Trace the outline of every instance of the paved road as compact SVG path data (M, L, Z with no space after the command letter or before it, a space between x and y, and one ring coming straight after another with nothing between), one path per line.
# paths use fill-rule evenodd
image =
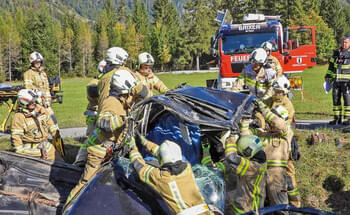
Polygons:
M60 129L61 136L64 137L69 137L76 138L85 137L86 127L78 127L76 128L64 128ZM11 136L8 134L0 133L0 139L3 138L8 138Z
M329 125L329 120L296 120L296 128L301 129L312 130L320 128L325 128L340 129L349 128L349 133L350 131L350 126L336 125ZM84 127L80 127L76 128L66 128L60 129L62 137L67 137L78 138L85 137L86 128ZM3 138L9 138L9 135L7 134L0 133L0 139Z

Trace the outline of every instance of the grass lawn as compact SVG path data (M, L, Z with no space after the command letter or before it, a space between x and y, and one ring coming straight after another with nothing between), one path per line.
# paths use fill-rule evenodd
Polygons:
M347 155L350 151L350 144L346 145L342 148L336 148L334 144L334 138L343 135L350 141L350 134L342 134L336 130L318 130L318 132L322 132L327 134L329 138L328 142L315 145L307 145L307 139L313 131L296 130L295 134L299 141L300 149L302 156L300 160L295 162L298 186L302 196L302 201L304 206L310 206L343 214L350 214L349 204L350 198L350 160ZM331 118L331 94L326 95L323 91L322 84L326 66L318 66L308 70L301 74L304 81L304 101L301 101L300 92L294 91L293 101L296 111L296 119L320 119ZM62 85L64 93L63 104L54 104L53 107L59 122L60 127L73 127L85 125L85 119L83 115L87 104L85 88L90 79L76 78L71 79L64 79ZM216 73L198 73L194 74L182 74L178 75L166 74L157 75L169 88L173 88L178 85L185 82L190 85L197 86L205 86L205 79L212 79L217 77ZM72 162L79 147L78 142L70 138L65 139L69 153L66 159L68 162ZM0 149L6 150L10 149L9 140L0 139ZM6 110L4 104L0 109L0 118L4 116Z

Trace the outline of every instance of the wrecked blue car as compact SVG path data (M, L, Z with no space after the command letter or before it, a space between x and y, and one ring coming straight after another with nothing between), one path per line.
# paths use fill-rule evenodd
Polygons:
M54 163L11 153L1 151L0 156L0 214L126 214L170 214L169 210L161 197L145 184L140 181L131 166L126 152L120 152L108 162L104 163L97 173L69 204L63 205L70 191L79 180L82 170L72 165L58 162ZM213 161L218 161L224 157L224 147L220 139L225 132L229 130L239 133L239 122L242 117L251 117L254 109L253 96L208 88L184 86L164 94L149 98L136 105L131 113L132 119L128 125L128 133L132 135L135 130L157 144L162 143L165 139L172 140L182 147L183 159L191 163L197 184L207 204L218 214L225 214L225 198L227 186L223 177L219 171L205 167L200 164L202 153L201 143L204 141L210 144L210 151ZM157 159L140 148L146 161L151 164L157 166ZM313 209L304 214L327 214L327 213ZM264 214L263 210L258 214Z

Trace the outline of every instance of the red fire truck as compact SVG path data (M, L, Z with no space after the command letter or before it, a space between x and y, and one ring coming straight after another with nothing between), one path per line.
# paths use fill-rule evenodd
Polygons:
M244 16L244 22L240 24L221 24L218 34L211 39L211 53L217 57L220 70L216 86L220 89L227 89L231 88L234 81L240 74L248 62L249 56L252 51L260 46L267 41L271 42L273 45L272 55L278 59L283 69L283 73L299 73L309 67L316 65L316 50L315 31L314 26L303 26L283 28L280 22L280 16L267 16L260 14L248 14Z

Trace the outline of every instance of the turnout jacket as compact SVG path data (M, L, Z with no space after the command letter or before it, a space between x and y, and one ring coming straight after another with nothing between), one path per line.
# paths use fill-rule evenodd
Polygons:
M264 129L260 128L256 129L249 129L249 123L243 123L245 124L241 129L241 133L246 134L253 134L259 137L263 143L264 147L264 150L266 154L267 162L267 166L270 167L278 166L281 167L287 167L287 162L289 158L290 146L291 139L293 135L292 129L288 126L287 122L273 113L267 108L263 113L263 115L269 127L268 129Z
M57 126L49 115L46 109L39 105L36 105L36 107L32 113L16 112L12 119L11 128L11 143L17 153L26 153L29 149L24 144L38 144L42 142L47 142L49 132L54 138L58 130ZM37 150L39 154L41 150ZM30 152L34 150L29 150Z
M328 69L326 73L325 78L328 78L335 82L349 82L350 80L350 55L349 51L341 48L334 51L332 56L329 60L329 64Z
M45 98L48 105L50 106L51 99L51 95L49 85L47 74L44 72L44 68L42 67L41 67L38 69L34 67L31 67L30 69L26 71L23 75L24 81L24 85L26 89L36 89L41 91L45 94Z
M237 176L237 186L233 201L231 205L234 214L243 214L251 210L255 211L255 209L264 207L265 194L266 174L267 167L266 164L266 160L261 162L256 161L245 158L237 154L236 138L232 137L227 139L225 146L225 154L227 163L236 174Z
M275 70L277 74L277 77L281 76L282 74L283 76L283 73L281 65L277 58L274 56L270 55L268 59L268 63L271 67L271 68Z
M180 173L176 175L173 175L165 169L154 167L145 163L136 146L130 151L130 159L134 168L139 176L140 180L147 184L160 194L171 210L173 214L210 214L209 210L196 184L190 163L186 163L186 168ZM157 156L159 146L151 141L147 141L145 146L153 155ZM186 213L186 210L192 209L198 206L198 210L203 212L197 213Z
M151 71L147 73L143 72L140 70L139 70L134 73L136 78L139 80L137 81L141 81L143 85L147 87L148 93L147 97L149 97L153 96L153 89L157 90L159 93L163 94L169 90L163 82L152 72Z
M273 93L272 84L276 77L276 71L269 66L267 67L261 67L259 71L257 73L252 69L253 65L249 64L241 74L236 80L233 85L233 92L239 92L243 90L243 86L246 85L249 89L249 90L252 95L256 95L258 98L267 99L273 95Z

